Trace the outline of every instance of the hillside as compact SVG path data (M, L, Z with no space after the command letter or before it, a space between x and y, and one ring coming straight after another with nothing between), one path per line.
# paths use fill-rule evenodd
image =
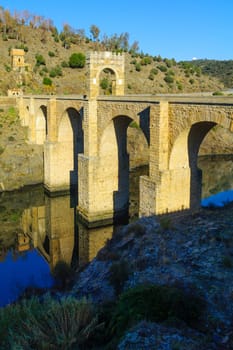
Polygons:
M26 26L21 24L19 31L24 33L18 36L12 28L8 34L2 34L0 37L0 94L7 95L7 90L17 87L21 87L25 93L29 93L38 94L52 92L59 94L86 94L87 69L86 65L82 68L69 68L69 58L74 53L83 53L84 55L89 51L94 51L113 50L113 45L119 51L125 51L125 65L125 94L132 94L180 93L189 92L214 91L223 89L225 85L217 79L202 73L200 68L190 63L182 62L178 63L173 59L162 58L159 56L154 57L144 54L129 48L127 43L128 49L122 49L121 44L112 44L112 38L105 42L91 40L71 33L67 34L63 32L59 34L54 30L46 30L40 27L36 27ZM25 51L25 61L30 67L28 72L22 73L13 72L11 68L11 58L9 53L12 48L23 48ZM45 76L51 79L52 86L42 84ZM117 39L121 40L121 36Z
M233 88L233 60L227 60L221 61L204 59L202 60L198 60L192 61L192 64L197 67L200 68L203 73L214 78L218 79L223 83L225 87L229 88Z

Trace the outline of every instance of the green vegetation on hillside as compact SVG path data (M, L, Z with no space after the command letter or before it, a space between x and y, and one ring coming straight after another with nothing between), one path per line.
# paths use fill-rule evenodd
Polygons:
M233 86L233 60L223 60L225 61L213 60L203 59L201 60L195 60L190 63L188 63L195 67L195 68L199 68L203 73L215 78L219 79L224 85L224 86L228 88L232 88ZM187 62L184 62L184 64L188 64Z
M85 62L87 51L111 51L119 53L125 52L125 94L145 94L212 91L221 91L224 87L220 80L201 73L202 69L194 62L190 63L184 62L177 63L174 58L163 58L159 55L154 56L141 52L137 41L131 43L127 32L109 36L101 33L101 29L92 23L87 34L84 29L76 29L65 23L60 33L51 20L25 11L12 14L0 6L0 43L1 47L0 58L0 94L5 95L8 89L19 87L26 93L38 94L43 93L74 94L87 94L87 68ZM27 65L24 71L12 71L10 53L12 48L19 48L25 50L25 61ZM108 94L112 92L111 82L113 78L104 76L100 80L100 93Z

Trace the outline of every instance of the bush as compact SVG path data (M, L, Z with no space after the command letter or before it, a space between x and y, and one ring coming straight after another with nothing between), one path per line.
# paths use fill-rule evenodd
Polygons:
M215 91L215 93L214 91L212 95L215 96L220 96L224 95L223 92L219 91Z
M152 63L152 58L148 56L146 56L142 58L140 62L141 65L147 65Z
M152 68L150 72L150 74L157 75L158 73L158 69L154 68Z
M107 78L103 78L100 82L100 86L103 90L107 90L109 87L109 82Z
M30 51L29 50L29 48L22 43L20 44L15 46L16 49L22 49L26 52Z
M45 65L46 65L46 63L44 57L40 54L36 54L35 59L36 57L36 66Z
M69 61L69 66L72 68L83 68L85 66L86 58L84 54L80 53L74 53L70 56Z
M5 64L4 65L6 72L10 72L11 71L11 67L9 65Z
M53 85L52 84L52 80L50 78L46 77L44 77L43 80L43 84L49 86Z
M158 65L157 68L162 72L166 72L167 71L167 67L163 65Z
M62 76L62 70L60 66L57 66L53 68L50 70L49 76L52 78L56 77L57 76Z
M49 51L48 54L50 57L54 57L55 55L55 53L51 51Z
M164 78L164 81L169 84L172 84L174 82L174 78L170 75L166 75Z
M136 71L139 71L137 72L141 71L141 64L140 63L136 63L135 66Z
M182 83L178 82L176 82L177 84L178 91L179 89L180 91L183 90L183 86Z
M153 81L154 79L154 75L150 73L148 77L148 79Z
M78 348L88 342L89 338L100 325L98 325L98 316L94 307L90 302L85 299L80 300L70 297L61 299L60 301L55 300L50 297L46 297L42 302L37 298L27 300L15 305L10 306L0 310L0 341L3 349L36 349L40 350L51 349L70 349L75 344Z
M110 331L120 335L135 323L144 319L154 322L161 322L170 319L178 319L184 321L190 326L195 326L198 322L204 311L204 303L202 299L196 296L187 294L180 289L174 287L151 285L146 286L142 285L128 290L121 295L113 313L112 319L110 323Z

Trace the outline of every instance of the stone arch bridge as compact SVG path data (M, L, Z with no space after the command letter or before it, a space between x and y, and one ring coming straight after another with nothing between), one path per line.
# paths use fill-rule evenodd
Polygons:
M194 211L199 208L201 199L201 172L197 166L197 156L200 145L206 134L217 124L233 132L233 97L193 96L144 96L124 95L122 90L124 85L122 63L121 58L115 58L116 66L106 59L113 57L106 52L104 56L98 56L96 67L109 67L117 72L114 84L116 96L99 96L97 88L99 69L91 67L89 95L85 96L25 96L17 98L20 117L23 125L28 126L29 132L29 142L44 145L44 185L47 191L53 194L59 192L66 192L73 188L77 194L77 205L79 214L89 223L100 222L107 220L113 220L127 211L129 192L129 158L126 145L127 131L129 124L133 121L144 135L149 147L149 175L140 178L140 196L139 215L161 214L189 210Z
M160 214L188 209L195 210L199 207L201 195L201 174L197 166L197 157L199 148L202 141L211 128L218 124L233 132L233 98L193 97L112 96L93 99L78 97L23 97L18 100L21 119L23 124L29 126L29 139L31 143L44 144L44 186L50 193L68 191L72 186L78 190L78 208L82 216L88 221L96 221L111 218L126 210L128 203L128 179L129 163L126 145L126 131L130 122L135 121L144 134L149 146L149 176L143 176L140 180L140 215Z

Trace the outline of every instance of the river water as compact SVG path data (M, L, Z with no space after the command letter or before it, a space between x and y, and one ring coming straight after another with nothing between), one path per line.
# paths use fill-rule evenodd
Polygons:
M0 307L16 300L24 291L28 287L50 288L54 283L51 272L58 261L62 260L74 267L82 267L96 256L97 252L102 248L106 241L112 237L113 231L113 226L88 229L77 219L74 200L70 196L50 197L45 194L42 186L38 186L18 192L0 194L0 277L1 281L0 296ZM203 172L202 195L203 199L211 197L211 205L216 201L214 195L224 191L223 203L233 199L233 186L233 156L200 157L198 163ZM144 166L132 171L130 175L130 201L129 214L131 219L137 219L139 176L148 174L148 167ZM203 205L209 204L204 199ZM232 197L226 197L231 193Z

